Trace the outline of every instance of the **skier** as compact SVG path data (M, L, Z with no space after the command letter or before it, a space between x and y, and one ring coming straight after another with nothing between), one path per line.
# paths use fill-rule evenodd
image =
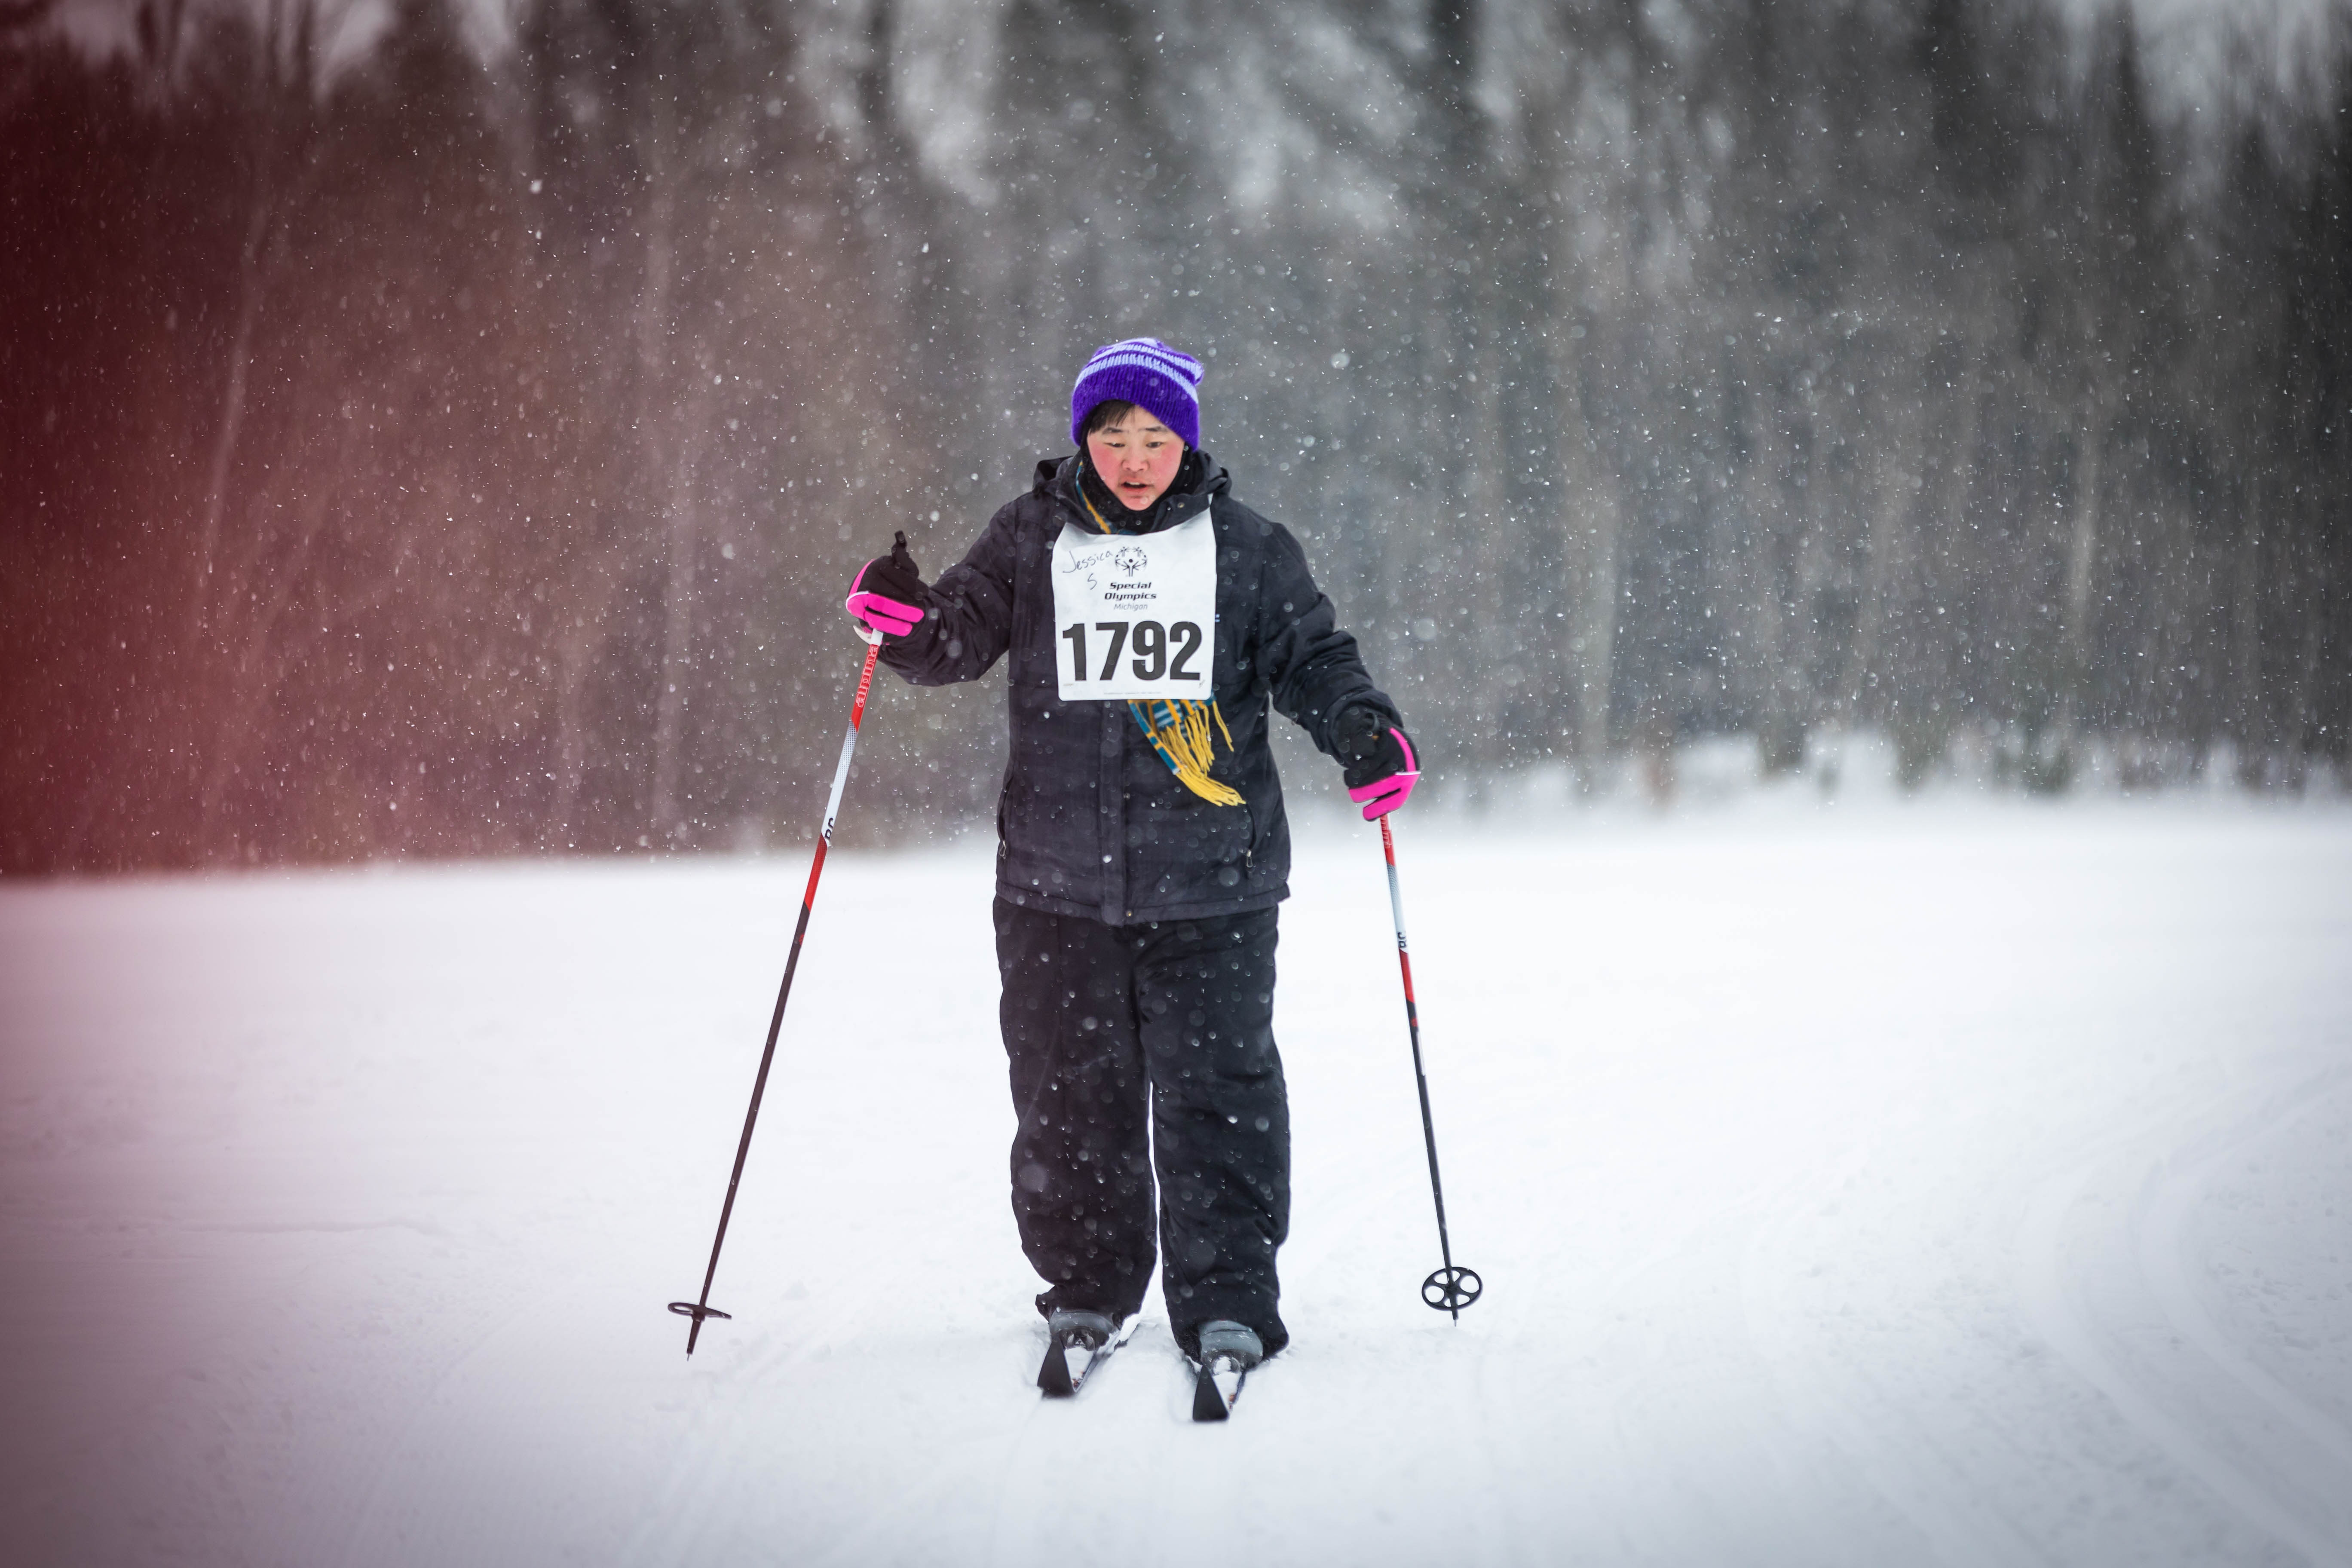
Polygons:
M995 931L1002 986L1000 1015L1018 1125L1011 1153L1012 1200L1026 1257L1049 1286L1035 1300L1054 1341L1098 1351L1123 1339L1158 1257L1171 1330L1187 1356L1246 1369L1286 1344L1275 1260L1288 1224L1289 1134L1285 1079L1271 1027L1278 902L1287 895L1289 833L1267 737L1269 702L1339 763L1367 821L1402 805L1420 776L1415 750L1287 531L1233 499L1230 476L1199 443L1201 362L1152 338L1108 343L1086 363L1070 396L1074 455L1038 462L1030 490L1000 509L961 563L925 584L904 542L857 570L845 608L884 636L880 660L917 686L972 680L1008 657L1010 759L1000 801Z

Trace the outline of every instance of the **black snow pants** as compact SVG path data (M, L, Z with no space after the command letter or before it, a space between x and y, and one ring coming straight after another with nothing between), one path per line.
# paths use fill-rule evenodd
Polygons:
M1201 1323L1225 1318L1255 1328L1269 1354L1287 1342L1277 1308L1276 1250L1286 1237L1289 1205L1289 1132L1285 1079L1271 1027L1277 910L1122 926L1022 909L999 899L993 908L1002 984L1001 1016L1018 1126L1011 1154L1013 1205L1027 1258L1051 1288L1037 1299L1041 1311L1070 1307L1124 1316L1139 1309L1160 1243L1163 1293L1179 1346L1193 1351Z

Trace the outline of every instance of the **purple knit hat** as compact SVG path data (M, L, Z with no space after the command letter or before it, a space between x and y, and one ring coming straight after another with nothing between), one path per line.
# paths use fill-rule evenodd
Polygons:
M1199 447L1199 412L1197 388L1203 375L1202 362L1155 339L1139 338L1109 343L1095 351L1072 388L1072 440L1083 446L1086 417L1101 402L1115 400L1133 403L1154 416L1182 439L1189 449Z

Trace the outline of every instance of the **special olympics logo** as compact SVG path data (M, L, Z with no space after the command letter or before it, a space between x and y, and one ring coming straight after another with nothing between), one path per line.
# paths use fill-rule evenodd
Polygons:
M1140 573L1149 566L1149 556L1137 546L1129 545L1120 549L1113 558L1115 567L1122 574L1131 576Z

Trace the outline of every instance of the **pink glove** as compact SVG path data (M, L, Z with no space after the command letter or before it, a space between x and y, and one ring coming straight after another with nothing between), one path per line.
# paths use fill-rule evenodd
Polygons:
M926 611L915 602L928 594L908 548L904 532L898 532L890 554L866 562L854 579L844 606L850 615L872 628L886 635L904 636L925 616Z
M1348 790L1350 800L1362 805L1362 817L1369 822L1403 806L1417 784L1421 773L1411 744L1402 729L1391 727L1367 739L1361 758L1346 770L1349 781L1372 774L1369 780Z

